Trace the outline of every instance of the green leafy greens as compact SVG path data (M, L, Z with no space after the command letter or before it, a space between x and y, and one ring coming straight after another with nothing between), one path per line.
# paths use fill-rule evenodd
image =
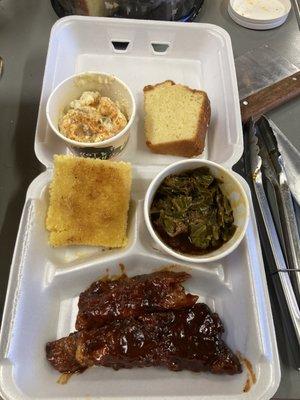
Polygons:
M184 253L195 254L203 254L219 247L233 236L235 229L233 213L229 200L223 194L219 186L220 182L210 173L209 169L204 167L184 172L184 173L171 175L165 178L156 193L150 210L152 223L164 241L172 247Z

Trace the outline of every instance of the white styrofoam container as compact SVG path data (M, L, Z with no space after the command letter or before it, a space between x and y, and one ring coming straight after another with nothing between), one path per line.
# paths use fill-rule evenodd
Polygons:
M143 87L148 84L154 84L168 79L207 91L212 106L212 122L210 127L204 156L225 166L231 167L241 157L243 146L240 113L238 105L238 93L230 37L226 32L217 26L204 24L188 24L161 22L122 20L76 17L69 17L56 23L51 34L42 92L35 144L35 151L38 158L47 168L52 167L52 154L66 152L66 146L51 131L47 123L45 110L47 100L52 90L64 79L75 73L89 71L99 71L116 75L130 87L136 99L137 105L137 114L129 143L121 156L122 160L129 161L142 168L160 168L181 158L154 154L149 151L145 143L143 131ZM128 42L127 51L114 50L113 41ZM156 52L151 45L164 44L169 46L165 52Z
M52 29L45 72L36 134L35 149L38 158L48 169L33 181L28 190L12 263L0 341L0 394L6 400L52 399L147 399L224 400L235 399L268 400L275 392L280 382L280 371L274 329L255 218L252 205L250 221L245 238L234 252L219 262L197 265L181 262L178 268L188 270L192 276L185 288L196 294L221 316L226 330L224 338L234 351L239 351L251 361L258 381L247 394L242 391L247 378L246 369L240 376L217 376L207 373L196 374L186 371L176 373L158 368L150 368L114 371L110 369L97 367L72 377L66 385L57 384L58 373L48 363L45 357L45 343L68 334L73 330L79 293L100 276L118 271L120 262L124 264L129 276L141 273L149 273L162 266L179 262L157 249L146 229L142 209L145 192L151 180L161 168L179 158L151 154L144 144L142 121L142 89L144 85L168 79L206 90L211 100L212 108L212 120L204 156L229 168L240 158L242 150L242 137L237 86L230 38L222 28L206 24L190 24L80 17L67 17L56 23ZM82 247L54 249L48 245L44 222L48 203L48 187L51 179L53 154L66 152L66 146L50 133L46 122L45 105L51 90L66 77L83 70L97 70L114 74L124 80L133 91L137 101L138 113L128 147L120 157L133 163L133 183L129 222L129 243L126 249L114 250ZM126 52L115 50L111 41L129 41ZM154 51L151 43L168 44L168 50L163 53ZM237 176L244 186L250 200L250 191L244 180Z

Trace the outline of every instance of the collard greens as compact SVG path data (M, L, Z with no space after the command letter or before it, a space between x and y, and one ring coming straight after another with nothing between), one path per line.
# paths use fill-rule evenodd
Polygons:
M231 238L234 233L236 228L234 224L233 212L229 201L223 194L219 186L219 182L210 172L206 166L192 170L180 174L176 174L166 177L158 189L156 193L150 210L152 223L164 239L167 238L167 243L173 247L178 247L177 250L181 248L180 242L185 242L190 244L189 248L195 253L204 253L219 247ZM184 249L188 248L185 244Z

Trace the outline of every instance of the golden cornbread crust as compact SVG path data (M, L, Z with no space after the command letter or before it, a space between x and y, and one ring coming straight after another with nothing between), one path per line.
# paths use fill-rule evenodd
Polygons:
M77 245L85 245L102 246L116 248L125 246L127 242L126 234L131 185L131 167L129 163L61 155L55 155L54 160L54 174L50 189L50 202L46 219L46 227L50 232L49 242L52 246Z

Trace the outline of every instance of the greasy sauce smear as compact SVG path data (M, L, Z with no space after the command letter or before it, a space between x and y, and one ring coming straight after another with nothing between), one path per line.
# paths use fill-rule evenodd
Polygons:
M190 273L189 269L184 266L177 264L173 264L169 265L166 265L159 268L154 272L169 271L177 272L178 268L179 269L178 273L179 272L186 270L186 272Z
M247 371L247 379L244 386L243 391L244 393L249 392L252 387L256 382L257 381L256 376L251 363L247 358L243 357L241 353L237 351L237 355L240 361L244 366Z
M120 269L120 273L119 274L111 275L109 273L109 269L106 269L106 274L102 276L97 279L99 281L105 282L112 281L121 280L127 278L128 278L128 276L125 271L126 271L125 268L124 264L120 263L119 266Z
M74 373L64 373L60 375L57 381L58 384L62 384L63 385L67 383L73 374Z

